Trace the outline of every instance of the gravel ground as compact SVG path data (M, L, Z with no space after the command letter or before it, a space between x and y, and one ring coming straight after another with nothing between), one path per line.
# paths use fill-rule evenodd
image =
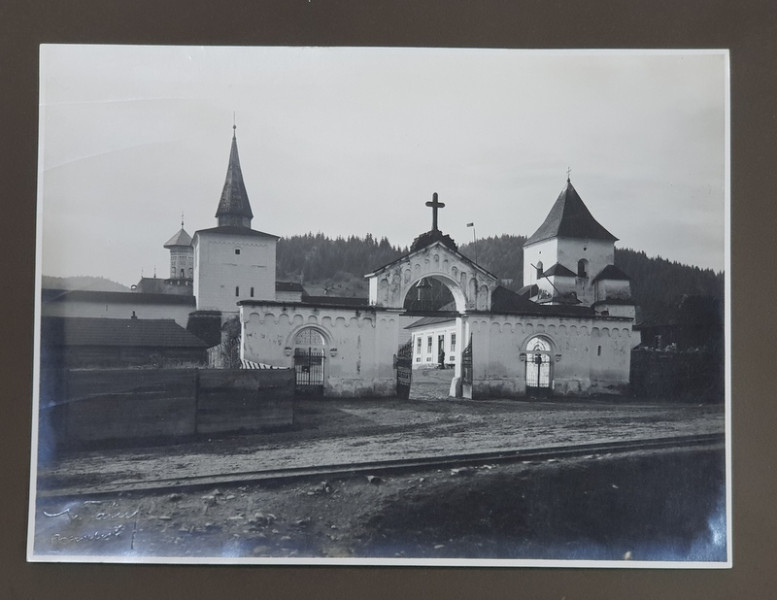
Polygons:
M199 475L229 474L269 469L286 468L508 449L523 449L573 444L723 432L724 423L722 406L647 404L587 400L542 402L433 400L297 400L294 429L286 431L214 438L177 445L73 451L40 465L37 478L41 489L66 489L75 493L96 484L154 480Z
M709 524L719 517L724 478L722 454L656 452L646 456L598 456L423 472L369 478L362 475L329 480L232 486L176 493L119 493L89 499L78 494L106 482L143 481L180 476L227 473L416 456L717 432L724 431L722 406L641 404L618 401L576 400L545 402L428 400L307 400L297 401L297 422L292 430L208 439L182 444L69 452L39 467L40 488L70 489L70 497L39 498L35 510L35 554L51 559L154 560L160 557L273 560L315 558L527 558L654 559L656 543L660 546L659 558L721 560L721 539L712 535Z

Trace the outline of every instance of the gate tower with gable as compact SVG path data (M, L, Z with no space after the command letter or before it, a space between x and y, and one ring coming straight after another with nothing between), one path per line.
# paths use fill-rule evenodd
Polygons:
M438 194L434 192L432 201L425 204L432 209L432 229L416 238L408 253L364 276L369 280L369 301L372 306L393 309L403 313L405 299L412 288L423 279L436 279L450 290L455 302L457 339L469 340L471 336L467 314L477 311L490 311L493 292L499 286L497 277L458 251L458 247L452 238L438 229L438 210L446 205L438 200ZM459 345L458 355L455 361L455 372L449 395L456 397L471 397L471 385L464 387L461 356L461 345Z

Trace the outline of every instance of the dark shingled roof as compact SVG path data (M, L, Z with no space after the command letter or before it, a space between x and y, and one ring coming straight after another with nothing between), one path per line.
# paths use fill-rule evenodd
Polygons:
M583 306L569 305L543 305L536 303L517 293L500 286L496 288L492 296L492 308L490 312L495 313L518 314L556 316L593 316L594 312L591 308Z
M359 307L369 306L369 298L363 297L348 297L326 296L306 296L303 302L305 304L327 305L336 306Z
M542 273L543 276L561 276L576 277L576 273L575 273L566 267L558 263L557 263Z
M68 290L44 288L41 292L42 302L46 303L50 302L73 301L136 304L171 304L195 306L196 302L193 295L189 295L161 293L121 292L81 290Z
M60 317L41 317L41 337L42 343L55 346L104 346L176 348L206 348L207 344L171 319L122 319L75 317L70 318Z
M436 324L449 322L455 319L455 315L446 315L442 316L427 316L420 319L405 327L405 329L412 329L420 327L430 326Z
M279 236L251 229L251 228L233 225L225 225L196 231L195 234L212 233L232 235L239 235L263 237L279 239Z
M227 172L224 185L216 215L217 218L222 217L245 217L249 219L253 218L247 192L243 178L239 158L236 137L233 133L232 142Z
M593 281L596 282L600 280L623 280L630 281L631 279L628 275L624 273L621 269L614 265L608 265L595 277Z
M556 237L594 239L614 242L618 239L596 221L587 208L569 180L567 180L567 185L557 199L545 220L536 232L525 242L525 246L548 239Z
M179 246L185 246L183 247L191 246L192 240L191 236L182 228L171 238L165 243L163 247L167 248Z
M590 307L570 305L542 305L534 302L502 286L497 286L492 295L492 306L490 311L472 311L476 313L507 314L544 316L589 317L595 316L594 310ZM412 323L406 329L415 328L434 325L455 319L456 314L441 315L439 316L430 315Z

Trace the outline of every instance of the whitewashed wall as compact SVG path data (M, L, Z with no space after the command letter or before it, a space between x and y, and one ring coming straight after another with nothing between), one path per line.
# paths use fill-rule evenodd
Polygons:
M325 371L324 394L329 396L350 397L393 396L396 391L396 372L394 368L394 359L400 344L409 338L409 333L404 329L413 319L399 316L398 311L375 309L358 310L323 306L244 304L241 308L242 336L241 358L282 367L293 367L294 338L304 327L311 326L325 337Z
M413 331L412 337L413 341L413 369L434 367L438 365L438 335L444 335L445 365L456 364L457 356L460 352L461 348L461 340L457 338L455 342L455 352L451 347L451 337L456 334L455 319L451 322L433 326L416 331ZM430 352L428 341L430 336L432 340L432 347ZM422 340L419 352L418 339Z
M534 335L541 335L550 341L552 348L552 391L554 395L585 395L622 393L629 384L630 356L634 334L631 330L631 320L614 318L527 317L523 316L477 315L468 319L473 341L474 398L523 396L526 392L526 344Z
M196 232L194 244L194 294L197 299L197 310L219 310L229 313L234 313L238 311L236 304L239 300L248 299L275 300L276 255L276 239L272 236L263 237ZM240 249L240 254L235 254L236 249ZM250 296L252 287L254 294Z

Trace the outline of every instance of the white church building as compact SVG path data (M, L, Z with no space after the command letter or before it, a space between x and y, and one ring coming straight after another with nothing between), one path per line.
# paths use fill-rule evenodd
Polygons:
M242 174L234 132L226 178L216 214L217 226L189 234L182 228L163 246L170 251L170 276L164 279L142 278L133 292L75 292L44 290L43 315L127 318L131 312L138 318L158 318L162 314L195 332L198 318L221 324L236 316L240 325L239 353L244 363L296 369L298 387L329 396L393 396L409 376L402 361L410 352L410 364L437 364L442 343L446 363L455 369L450 395L474 398L509 398L540 394L564 396L621 393L629 386L630 352L639 342L639 334L634 330L635 308L631 298L629 278L614 265L614 236L593 218L569 179L545 220L524 246L524 286L518 294L499 285L498 277L460 253L455 242L438 228L438 210L444 207L435 194L428 206L432 209L432 228L415 239L408 253L364 276L369 280L369 298L310 297L299 284L276 280L276 236L251 228L253 216ZM435 279L449 289L454 301L450 311L436 315L415 315L404 308L406 298L420 281Z

